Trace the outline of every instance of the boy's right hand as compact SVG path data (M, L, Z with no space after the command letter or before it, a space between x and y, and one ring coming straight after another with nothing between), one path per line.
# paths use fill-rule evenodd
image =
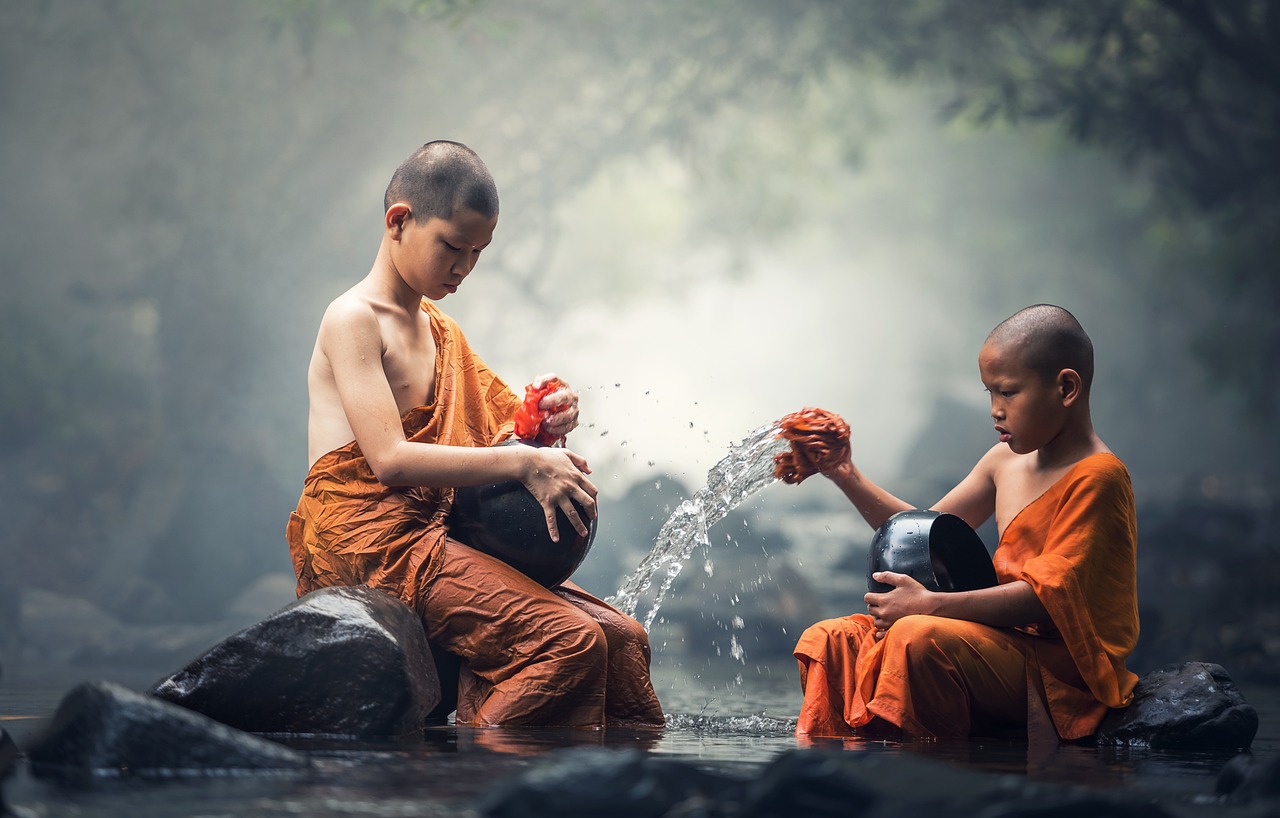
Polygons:
M548 447L522 447L526 456L524 476L520 479L543 508L549 534L553 541L559 542L559 532L555 513L557 509L563 512L578 534L585 537L589 534L589 525L579 514L573 503L581 505L590 519L595 520L597 489L586 476L591 471L585 458L567 449Z

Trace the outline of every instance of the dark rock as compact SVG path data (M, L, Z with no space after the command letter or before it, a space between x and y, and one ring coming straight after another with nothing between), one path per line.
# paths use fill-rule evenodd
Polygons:
M477 812L492 818L541 818L545 816L595 818L602 815L642 818L659 818L674 813L690 817L697 815L716 816L722 814L716 805L732 801L743 785L737 780L672 760L655 758L639 750L612 751L595 748L571 748L546 754L532 769L499 782L495 789L476 803Z
M1145 801L1123 794L1081 792L1042 799L1004 802L975 813L969 813L977 818L1080 818L1084 816L1091 818L1171 818L1174 814L1157 804Z
M1079 818L1081 814L1091 818L1171 818L1174 814L1160 805L1138 799L1120 792L1067 792L1050 798L1008 801L990 806L980 812L970 814L977 818Z
M993 776L965 771L939 762L911 755L889 755L881 753L853 753L836 750L797 749L778 755L748 787L741 815L751 818L789 818L794 815L816 816L815 818L888 814L944 816L971 814L977 807L1008 796L1006 780Z
M36 777L103 777L135 774L159 776L196 775L233 770L301 769L310 765L305 756L279 744L230 728L199 714L109 682L92 682L79 685L65 696L51 720L31 742L26 754Z
M16 765L20 752L12 737L4 729L0 727L0 780L6 777Z
M1275 757L1259 762L1247 753L1242 753L1231 759L1220 772L1216 784L1217 795L1226 796L1231 803L1250 803L1261 799L1272 800L1280 798L1280 757Z
M877 818L972 818L1058 818L1132 816L1139 818L1167 818L1172 814L1143 796L1121 791L1100 791L1068 785L1030 782L1018 776L1003 776L971 771L915 755L800 748L780 754L748 781L700 769L686 761L656 759L636 750L621 752L579 748L554 752L541 758L533 768L500 782L494 791L477 802L477 812L492 818L542 818L546 816L623 816L641 818Z
M1126 708L1109 712L1096 734L1097 744L1142 746L1160 749L1217 749L1249 747L1257 731L1259 722L1257 711L1247 703L1224 668L1216 664L1200 662L1167 665L1141 678L1135 690L1133 702Z
M223 641L183 669L154 685L149 693L240 729L256 733L369 737L398 736L418 731L440 700L440 685L421 621L407 605L385 593L363 587L330 587L308 594L260 622Z

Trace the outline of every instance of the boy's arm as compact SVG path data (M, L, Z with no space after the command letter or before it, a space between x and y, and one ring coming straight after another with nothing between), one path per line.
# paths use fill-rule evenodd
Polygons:
M362 305L338 302L326 314L320 329L320 347L330 365L341 404L361 451L378 480L388 486L460 487L516 478L526 485L543 507L552 539L558 539L554 510L559 507L582 536L588 533L586 522L580 519L571 501L579 502L594 519L596 489L585 475L590 472L585 459L566 449L515 447L463 447L414 442L406 440L396 402L382 365L383 343L378 321L372 310Z
M903 616L914 614L924 614L971 621L996 627L1014 627L1049 621L1049 614L1030 585L1021 580L978 590L958 592L932 592L907 575L891 572L877 572L872 578L895 587L890 592L865 594L864 600L878 630L883 631Z
M867 523L874 529L878 529L895 513L916 508L914 506L898 498L863 476L850 458L841 462L835 467L822 472L824 476L831 480L845 495L852 503Z
M967 476L934 506L933 510L954 514L976 529L990 518L995 508L995 490L994 471L997 460L1009 449L999 443L983 456ZM853 463L851 457L822 473L840 488L870 526L877 530L895 513L917 507L897 497L865 477Z
M982 457L966 477L933 506L933 510L951 514L961 518L972 528L977 529L994 514L996 497L995 471L999 460L1009 455L1010 451L1005 444L996 444Z

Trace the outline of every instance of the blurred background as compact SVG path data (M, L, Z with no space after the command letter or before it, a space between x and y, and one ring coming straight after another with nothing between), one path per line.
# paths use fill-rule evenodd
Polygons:
M925 507L961 478L994 440L975 356L989 329L1022 306L1051 301L1075 312L1098 348L1093 407L1097 431L1128 464L1138 492L1143 639L1133 664L1140 672L1187 658L1221 662L1239 679L1280 682L1280 610L1274 526L1280 405L1280 6L1261 0L1079 0L1070 4L1007 0L717 0L616 3L575 0L244 0L6 0L0 32L0 539L0 664L6 684L123 668L164 674L294 598L284 528L305 474L305 371L324 306L368 271L380 239L382 192L395 165L426 140L462 140L484 156L499 184L503 210L494 243L460 292L443 302L484 358L516 389L552 370L581 391L583 425L568 442L591 461L602 496L600 537L576 580L608 597L649 551L660 525L735 442L791 410L820 405L849 419L859 465L896 494ZM795 673L789 650L805 624L860 609L870 530L827 482L765 488L716 527L680 576L653 631L656 664L728 685Z

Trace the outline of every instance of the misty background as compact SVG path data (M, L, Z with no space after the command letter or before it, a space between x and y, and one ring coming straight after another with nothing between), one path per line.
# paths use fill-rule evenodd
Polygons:
M0 29L0 434L0 666L9 680L92 666L170 669L293 598L284 527L306 474L306 367L324 306L368 272L381 237L381 195L395 166L423 142L446 137L477 149L497 178L503 208L494 242L460 292L442 302L483 357L515 389L551 370L580 390L583 424L568 444L588 458L602 493L600 535L576 581L605 597L638 565L661 524L735 442L791 410L820 405L849 419L859 466L904 499L928 506L960 478L994 440L975 356L988 330L1023 305L1056 302L1077 315L1097 347L1094 426L1132 471L1140 509L1144 641L1139 666L1228 653L1257 678L1280 681L1280 610L1271 599L1277 543L1269 528L1280 484L1277 243L1280 128L1280 9L1266 2L1091 0L1059 6L1028 2L588 2L272 0L260 2L8 0ZM802 626L860 608L870 530L827 482L768 487L717 527L687 567L654 629L655 662L699 667L715 677L795 672L788 652Z

